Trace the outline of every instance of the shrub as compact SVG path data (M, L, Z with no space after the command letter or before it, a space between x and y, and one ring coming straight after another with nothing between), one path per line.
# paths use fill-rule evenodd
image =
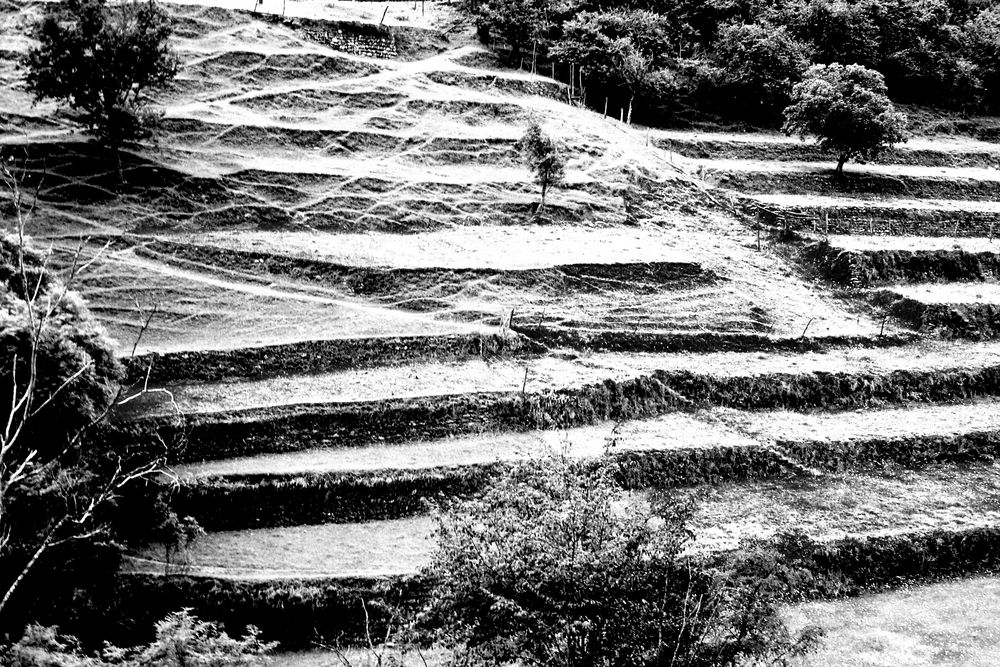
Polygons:
M0 235L0 357L4 362L0 367L0 393L10 397L16 384L19 393L24 393L31 381L34 407L39 412L25 423L26 432L23 441L34 446L43 445L42 458L55 454L67 445L67 439L78 429L97 418L107 407L117 390L123 370L103 329L90 313L79 294L67 288L45 265L45 257L13 235Z
M519 147L526 165L534 174L534 179L541 189L541 201L539 210L544 207L546 193L549 187L561 184L565 177L565 159L561 150L557 143L543 131L537 122L533 122L527 129L519 142Z
M904 130L907 124L906 116L896 111L888 97L884 79L880 73L858 65L843 66L835 63L830 65L817 65L810 68L802 81L793 88L792 104L784 110L785 122L783 128L787 134L797 133L804 137L810 135L818 138L822 149L838 154L837 173L842 174L845 161L852 158L873 159L896 143L904 141Z
M234 667L244 667L263 664L266 655L277 645L261 643L257 629L251 626L242 638L232 638L215 623L200 621L187 610L170 614L155 625L156 637L149 645L135 649L123 649L107 645L100 656L84 654L76 638L60 635L56 627L29 626L21 640L5 652L3 664L9 667Z
M96 133L102 142L113 146L145 136L155 117L147 112L147 91L168 82L176 74L176 62L166 46L171 32L169 18L153 0L127 0L110 6L105 0L63 0L53 6L36 27L36 37L41 44L29 52L26 58L28 88L36 97L63 100L80 113L80 121Z
M611 469L581 467L558 455L516 467L479 498L458 502L439 516L439 549L426 575L433 584L429 603L416 626L474 662L561 665L734 665L765 658L777 663L806 650L816 637L812 631L794 639L780 621L777 603L791 581L776 563L774 571L746 566L751 561L743 557L711 566L682 554L689 543L686 509L664 498L651 505L626 495L613 484Z

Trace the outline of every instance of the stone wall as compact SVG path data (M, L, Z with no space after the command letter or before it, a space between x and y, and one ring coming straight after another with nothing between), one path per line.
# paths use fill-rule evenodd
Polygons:
M327 21L295 17L283 18L277 15L259 14L258 18L283 24L301 33L309 39L335 50L362 56L387 59L399 57L399 49L396 32L391 27L350 21Z
M360 24L340 23L341 24L311 25L303 25L303 31L308 38L335 50L362 56L377 58L394 58L398 56L398 50L395 34L389 30Z

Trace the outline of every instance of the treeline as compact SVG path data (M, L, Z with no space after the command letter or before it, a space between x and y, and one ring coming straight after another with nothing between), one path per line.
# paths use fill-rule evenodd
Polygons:
M1000 112L1000 6L989 0L624 0L466 0L466 10L474 17L482 40L505 48L512 64L531 57L535 62L556 62L563 71L573 65L576 83L582 81L590 105L600 108L609 97L612 109L628 108L648 123L672 122L694 111L762 125L778 125L791 90L811 64L859 64L884 74L892 98L898 102L928 105L964 112Z

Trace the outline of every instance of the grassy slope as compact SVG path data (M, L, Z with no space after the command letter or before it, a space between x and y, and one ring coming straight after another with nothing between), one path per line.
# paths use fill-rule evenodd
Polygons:
M794 606L786 611L786 618L793 628L814 624L825 628L825 638L820 650L802 661L802 666L859 667L893 667L900 665L919 667L934 665L961 665L965 667L988 667L1000 663L1000 579L978 577L973 579L938 583L846 600L815 602Z

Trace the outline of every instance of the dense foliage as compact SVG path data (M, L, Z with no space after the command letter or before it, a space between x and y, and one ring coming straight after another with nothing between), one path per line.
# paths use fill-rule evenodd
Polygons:
M761 551L748 552L712 565L683 554L690 541L686 508L666 499L652 503L624 494L613 482L611 469L584 467L562 457L555 456L516 467L478 498L459 502L439 517L439 549L427 573L433 584L431 599L418 625L475 663L583 666L668 665L737 665L763 659L775 665L808 649L815 637L812 631L793 638L779 619L778 604L798 576Z
M838 155L837 172L841 174L845 161L855 158L870 160L895 144L905 140L906 115L896 111L888 97L884 80L881 74L858 65L843 66L837 63L830 65L817 65L810 68L803 81L795 86L792 93L792 104L785 109L784 131L819 138L821 147Z
M737 120L776 125L791 89L810 64L857 64L884 74L889 94L895 101L940 106L952 109L994 111L1000 108L1000 8L984 0L627 0L622 4L597 0L466 0L466 7L481 28L480 35L510 49L515 61L528 52L561 64L564 80L574 64L577 84L582 81L590 103L599 109L609 97L613 108L626 108L633 97L639 114L648 122L673 122L682 114L710 112Z
M147 90L164 84L176 74L177 65L166 44L171 33L169 17L153 0L128 0L110 5L104 0L64 0L54 5L36 27L36 38L41 43L26 56L28 89L37 97L61 100L80 113L80 120L104 142L112 146L143 137L156 117L147 112Z
M6 397L0 448L0 632L14 633L40 614L84 614L88 592L101 589L118 568L121 540L133 538L175 540L175 536L195 528L174 515L161 498L162 486L155 476L164 454L145 447L113 447L92 432L92 426L102 420L118 394L123 371L111 344L78 295L48 268L45 256L31 249L19 236L0 237L0 392ZM129 503L119 502L128 493Z
M61 636L55 627L29 626L21 640L0 655L0 664L9 667L246 667L265 664L265 655L274 649L276 645L261 642L258 631L251 626L242 638L232 638L215 623L201 621L187 610L171 614L156 624L154 640L147 645L131 649L123 649L107 645L99 656L82 650L77 642L72 636Z

